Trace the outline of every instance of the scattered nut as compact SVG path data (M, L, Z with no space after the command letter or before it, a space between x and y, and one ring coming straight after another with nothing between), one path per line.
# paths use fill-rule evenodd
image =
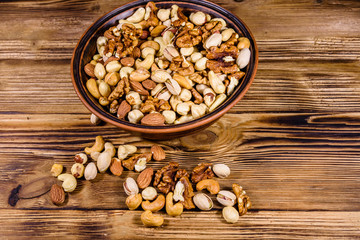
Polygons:
M142 223L146 226L151 227L158 227L162 225L164 221L163 217L154 215L150 210L146 210L146 211L142 213L141 218Z
M183 210L183 204L179 203L173 204L173 193L171 192L169 192L166 197L166 211L168 215L173 216L180 216L182 214Z
M92 180L96 178L97 174L97 169L95 163L92 162L90 163L86 166L84 173L84 176L86 180Z
M224 190L220 191L219 191L217 195L217 201L220 203L225 206L233 206L235 204L236 200L236 196L232 192Z
M51 167L51 172L52 176L57 177L62 173L63 169L63 165L59 164L53 164L52 169Z
M134 210L136 209L141 205L142 201L142 197L140 193L136 194L129 195L128 197L127 197L125 202L127 206L129 209L130 210Z
M137 151L137 147L133 145L120 145L118 149L118 157L121 161L122 160L126 158L130 155L136 152Z
M223 218L227 221L225 222L232 223L236 223L239 219L239 214L235 208L231 206L226 206L228 207L224 207L222 211Z
M146 210L150 210L152 212L156 212L162 209L165 205L165 199L164 195L160 194L153 202L148 201L143 201L141 205L142 205L142 207L146 212Z
M184 184L180 181L178 181L175 186L174 194L173 198L175 202L179 201L183 202L184 200L183 193L184 195L185 188Z
M99 125L101 123L101 119L94 114L91 114L90 118L90 122L94 125Z
M89 155L93 152L100 152L104 149L104 145L105 143L103 138L101 137L103 136L97 136L95 140L95 144L91 147L92 148L86 147L84 151L85 151L85 153Z
M201 210L211 210L213 206L213 202L209 196L203 193L198 193L193 197L193 201L196 206L197 207Z
M221 178L225 178L229 176L230 174L230 169L227 165L223 164L215 164L213 167L213 171L216 175L217 177Z
M200 190L206 189L212 194L217 194L220 190L220 186L218 182L216 180L212 179L206 179L197 183L196 187L197 191L202 191Z
M123 167L120 159L116 158L112 158L111 160L110 169L111 173L116 176L121 176L121 175L123 171Z
M162 147L161 147L158 145L154 145L151 147L151 151L153 155L153 159L156 161L161 161L165 159L165 152Z
M50 190L50 197L52 202L56 205L60 205L64 203L65 199L65 193L62 187L58 186L57 184L53 184Z
M61 173L58 177L58 180L63 181L62 186L65 192L73 192L75 189L77 185L77 183L76 179L73 175L66 173L62 174Z
M84 169L85 169L83 164L79 163L74 163L71 169L71 171L72 175L77 178L81 178L82 177L84 173Z
M97 167L100 173L102 173L106 171L109 167L111 163L111 153L106 151L105 151L101 153L100 154L97 160Z
M139 193L139 189L137 185L135 180L133 178L129 177L128 177L123 184L124 190L127 195L132 195L137 194Z
M151 187L147 187L141 192L143 193L141 193L144 200L148 200L152 201L153 200L157 197L157 192L155 188Z

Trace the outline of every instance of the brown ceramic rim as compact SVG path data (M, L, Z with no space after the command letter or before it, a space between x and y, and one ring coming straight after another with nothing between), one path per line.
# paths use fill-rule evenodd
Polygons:
M202 10L207 13L226 19L227 23L231 25L249 39L251 44L251 57L249 65L247 67L246 74L243 79L237 87L236 91L220 106L217 109L201 118L183 124L160 126L148 126L137 124L133 124L127 121L120 120L96 105L87 95L82 83L81 70L82 72L81 60L88 44L97 33L99 26L92 32L90 32L94 26L101 24L100 28L112 19L116 18L120 13L128 11L130 16L130 10L138 7L145 6L148 1L139 0L127 3L113 10L102 16L91 25L84 33L78 42L73 53L71 63L71 75L74 88L82 103L94 114L104 121L126 130L136 132L148 134L160 134L162 133L167 134L183 132L198 128L204 125L207 125L215 121L227 112L237 103L238 103L248 90L254 79L257 70L258 60L258 50L256 42L251 32L244 22L234 14L218 5L209 1L195 1L191 0L177 1L169 1L155 0L154 2L159 5L169 5L176 4L186 9ZM85 41L84 45L81 44Z

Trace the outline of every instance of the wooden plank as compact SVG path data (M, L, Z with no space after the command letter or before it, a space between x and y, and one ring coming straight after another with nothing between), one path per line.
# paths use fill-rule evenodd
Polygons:
M229 178L219 180L222 187L227 189L235 182L240 183L250 195L255 209L278 210L360 210L358 185L360 168L358 159L359 151L359 114L328 115L288 114L233 114L228 114L204 132L196 135L173 140L159 142L166 148L168 161L178 161L182 167L190 171L200 162L226 163L233 170ZM30 120L33 129L28 129L29 125L19 122L11 122L3 128L0 140L1 159L3 163L0 167L0 191L7 193L18 184L22 184L44 175L48 175L52 164L56 161L65 165L68 172L73 163L72 159L75 154L82 151L87 146L91 146L96 135L102 135L117 146L124 143L133 143L144 151L148 151L152 143L108 125L93 128L85 118L80 121L56 122L48 128L42 127L43 119ZM126 196L121 186L126 176L137 177L136 173L125 172L120 178L106 174L100 174L94 183L79 179L79 186L76 192L69 195L69 200L65 208L127 209L124 203ZM38 199L20 201L18 207L23 208L38 208L42 207L55 208L47 195ZM5 207L8 194L2 194L0 198L0 207ZM148 165L158 169L165 165L165 162L152 162ZM88 196L96 195L96 200L89 201Z
M87 239L91 238L102 239L220 239L309 239L359 239L360 231L360 212L299 212L289 211L281 212L267 211L251 212L243 217L235 224L228 224L221 218L221 211L211 212L184 212L181 217L170 217L162 213L165 219L164 227L158 228L149 228L143 227L140 218L141 211L127 211L115 210L107 211L99 210L95 211L65 210L60 211L52 210L0 210L0 227L3 239L27 239L32 236L38 239L51 238L73 239L76 235L76 239Z

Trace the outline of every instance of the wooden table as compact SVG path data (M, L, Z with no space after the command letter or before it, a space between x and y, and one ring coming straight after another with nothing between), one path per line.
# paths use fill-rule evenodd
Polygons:
M259 49L259 68L253 84L243 100L215 124L197 136L159 142L167 151L167 160L177 161L189 171L199 162L227 163L233 170L229 178L219 181L223 188L237 182L245 188L253 203L253 209L236 224L228 224L222 219L220 206L210 212L188 211L178 218L166 217L164 226L156 229L143 227L140 220L141 211L128 211L124 203L125 196L122 184L125 176L137 176L128 172L119 177L101 173L94 182L80 180L77 190L69 195L66 205L57 207L52 204L48 193L36 199L20 200L15 207L10 207L7 202L10 191L19 184L26 184L37 178L48 175L53 162L61 163L70 171L73 156L94 141L95 136L100 135L115 144L132 143L143 149L148 148L154 143L132 135L109 124L95 127L89 123L90 113L81 103L73 89L70 76L70 60L77 41L88 26L100 16L128 1L99 0L95 1L70 0L44 1L1 1L0 6L0 127L0 239L40 238L113 239L244 239L358 239L360 235L360 61L360 1L315 0L295 1L241 1L219 0L215 2L234 12L246 22L255 36ZM151 166L158 170L166 162L152 162Z

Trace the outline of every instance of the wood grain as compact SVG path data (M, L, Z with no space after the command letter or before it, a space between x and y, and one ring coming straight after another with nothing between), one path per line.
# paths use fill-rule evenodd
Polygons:
M227 114L215 124L199 134L174 140L157 142L166 149L167 157L166 162L151 162L150 166L159 169L168 161L177 161L189 171L200 162L227 163L232 171L229 178L220 180L221 186L226 189L235 181L245 188L253 203L253 209L235 225L227 224L221 219L220 206L216 204L212 212L188 211L178 218L171 218L161 213L166 219L164 228L143 228L139 219L141 211L127 211L124 204L125 196L122 184L125 177L138 174L126 172L120 177L101 173L95 181L80 180L76 191L68 195L66 205L55 207L47 194L35 199L20 200L15 208L8 207L7 198L12 188L50 174L49 170L54 162L63 163L69 172L73 156L91 144L97 134L116 144L133 143L146 152L153 143L130 134L107 124L95 127L89 123L89 112L77 97L70 81L70 58L78 40L89 25L102 15L128 1L95 0L19 1L0 1L0 12L0 45L0 192L0 239L56 238L137 239L243 239L359 239L360 233L360 164L360 81L360 41L359 32L360 2L355 0L254 1L246 0L241 1L221 0L214 1L239 16L252 30L259 47L259 68L254 82L246 96Z

